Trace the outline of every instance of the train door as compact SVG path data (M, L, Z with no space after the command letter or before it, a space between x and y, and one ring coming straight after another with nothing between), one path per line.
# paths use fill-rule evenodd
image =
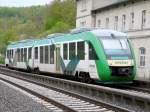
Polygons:
M56 61L56 72L59 73L60 73L60 45L56 45L56 53L55 57Z

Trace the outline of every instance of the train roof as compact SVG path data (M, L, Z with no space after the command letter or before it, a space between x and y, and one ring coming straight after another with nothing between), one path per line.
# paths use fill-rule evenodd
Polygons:
M33 46L35 40L33 39L25 39L27 40L23 40L11 43L12 44L8 45L7 49L11 49L20 48L25 47L23 46L29 47Z
M59 33L48 35L47 37L40 39L28 39L12 43L9 45L8 45L7 49L21 48L26 47L39 46L52 44L62 42L68 41L79 40L84 40L84 38L85 34L89 34L90 33L96 36L97 37L109 37L113 35L116 37L124 37L128 36L124 33L108 29L91 28L80 28L72 30L70 34L63 34Z
M101 29L98 29L90 31L96 36L101 37L111 37L111 35L113 35L117 37L127 37L127 34L117 31L108 29L103 29L99 30Z

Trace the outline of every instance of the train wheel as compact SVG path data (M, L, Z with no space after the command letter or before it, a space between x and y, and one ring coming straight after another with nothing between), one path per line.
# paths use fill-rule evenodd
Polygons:
M6 64L6 68L8 68L8 64Z

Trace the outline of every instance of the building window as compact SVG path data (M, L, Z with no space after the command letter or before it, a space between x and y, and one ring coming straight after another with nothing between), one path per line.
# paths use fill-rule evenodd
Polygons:
M32 55L32 50L31 46L28 50L28 59L31 59Z
M63 47L63 59L66 60L68 59L68 44L64 44Z
M97 22L97 26L100 27L101 27L101 20L98 20Z
M54 64L54 52L55 48L54 45L50 45L50 64Z
M126 15L122 15L122 31L124 31L126 26Z
M86 9L87 4L87 0L82 0L81 3L82 1L81 11L85 11Z
M71 60L75 58L75 43L69 43L69 59Z
M35 59L38 59L38 47L35 47L35 52L34 50L35 54Z
M42 46L40 46L40 63L43 63L44 59L44 55L43 57L44 53L44 47Z
M93 49L93 45L89 42L89 60L97 60L98 58L94 48Z
M114 30L118 30L118 16L115 16L114 29Z
M142 13L142 23L141 27L144 28L146 24L146 10L143 10Z
M139 48L139 65L140 67L144 67L145 65L145 61L146 49L144 47L140 47L142 48Z
M109 28L109 18L106 18L106 28Z
M131 12L130 15L130 19L131 17L130 22L130 29L133 29L134 27L134 12Z
M45 53L44 51L45 59L45 64L48 64L49 62L49 51L48 46L45 46Z
M77 55L80 60L84 60L85 58L85 46L84 42L78 42L77 45Z
M82 27L86 26L86 21L82 21L84 22L80 22L80 26Z

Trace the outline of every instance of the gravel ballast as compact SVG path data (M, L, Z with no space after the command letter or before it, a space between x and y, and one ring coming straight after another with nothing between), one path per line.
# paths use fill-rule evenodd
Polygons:
M49 108L48 108L41 103L39 102L41 101L38 102L22 92L17 90L17 89L12 88L11 85L8 84L0 80L0 112L52 112L54 111Z

